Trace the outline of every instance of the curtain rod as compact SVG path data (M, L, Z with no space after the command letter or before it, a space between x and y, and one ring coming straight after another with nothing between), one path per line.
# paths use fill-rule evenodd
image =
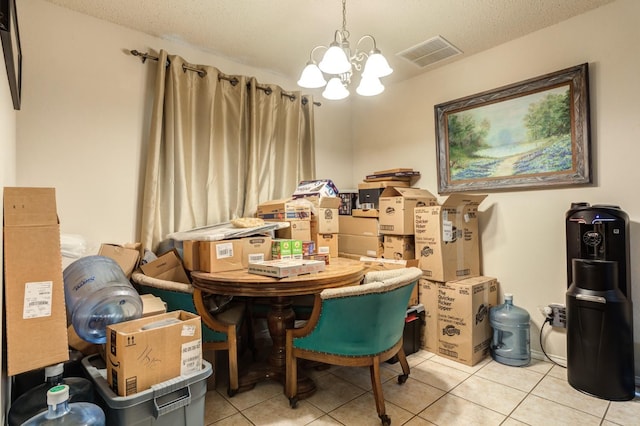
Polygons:
M147 59L157 61L160 59L155 56L135 50L130 50L130 53L134 56L140 57L143 64L145 63ZM185 72L187 70L197 72L200 77L205 77L208 73L204 70L183 64L182 67ZM234 86L240 81L235 77L230 77L221 73L218 78L228 81ZM256 89L262 90L268 95L272 94L272 89L267 86L256 85ZM295 94L283 91L280 95L287 97L293 102L296 98ZM307 98L303 96L302 99L302 104L304 105L308 102ZM312 102L317 106L321 106L321 102ZM166 64L168 67L169 63Z

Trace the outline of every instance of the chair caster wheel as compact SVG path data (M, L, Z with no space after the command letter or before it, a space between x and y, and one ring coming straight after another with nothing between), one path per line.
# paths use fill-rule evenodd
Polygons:
M296 408L297 406L298 400L297 396L295 397L289 398L290 407L292 408Z
M231 397L235 396L238 390L236 389L234 390L230 388L228 388L227 390L227 394L230 398Z
M381 420L383 426L387 426L391 425L391 420L389 416L385 414L386 415L381 415L379 416Z
M408 375L407 374L403 374L398 376L398 382L399 384L403 384L407 381L408 377Z

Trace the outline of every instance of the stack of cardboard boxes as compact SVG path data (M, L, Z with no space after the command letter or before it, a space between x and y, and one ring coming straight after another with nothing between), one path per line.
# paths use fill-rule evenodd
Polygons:
M415 255L424 274L420 282L419 301L425 305L426 314L422 345L424 349L467 365L474 365L488 355L491 338L491 328L489 322L489 309L497 304L498 284L496 278L480 276L480 257L477 207L487 195L452 194L440 205L416 207L414 211L415 243Z

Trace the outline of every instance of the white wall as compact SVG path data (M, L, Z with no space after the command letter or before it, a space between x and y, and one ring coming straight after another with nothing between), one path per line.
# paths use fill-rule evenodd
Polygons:
M137 240L140 208L141 179L144 169L151 87L155 81L155 62L150 61L144 65L126 51L133 49L145 52L163 49L172 54L179 54L191 63L213 65L225 73L256 76L260 82L278 84L287 90L298 90L295 81L181 45L156 38L67 10L40 0L20 3L19 15L24 59L23 108L18 117L20 133L17 155L17 181L22 186L54 186L56 191L62 233L83 235L93 244L104 242L124 243ZM316 110L317 134L317 176L331 178L339 185L351 182L351 146L348 132L349 116L338 112L346 107L334 108L325 103Z
M434 105L588 62L590 78L592 152L595 178L594 185L562 189L492 192L480 207L480 219L484 275L498 277L502 291L514 293L514 303L527 309L533 320L531 347L539 352L538 333L544 319L537 308L552 302L564 302L566 287L564 216L573 201L618 205L629 214L631 222L631 249L635 330L635 341L640 342L640 264L640 201L635 186L640 179L640 168L637 163L640 153L640 85L637 78L640 65L637 43L640 38L640 1L620 0L611 4L559 24L427 73L414 79L392 87L374 100L359 101L354 112L354 175L358 179L375 170L396 167L411 167L422 172L422 178L416 185L437 193ZM545 340L545 351L566 358L565 333L553 331ZM640 371L640 344L636 342L636 370Z
M16 112L13 108L13 103L6 74L4 57L2 54L0 57L0 187L10 186L14 186L16 181L15 162L16 132ZM3 369L0 380L0 406L7 407L9 395L8 388L8 381L5 373ZM4 314L1 319L0 338L4 347ZM4 278L3 262L0 262L0 284L4 286L3 276ZM0 259L4 259L3 254L3 249L2 236L0 236ZM4 424L5 412L2 408L0 411L0 424ZM0 290L0 305L4 311L3 292ZM3 357L5 350L0 351L0 365L3 365ZM3 223L3 210L0 206L0 223Z

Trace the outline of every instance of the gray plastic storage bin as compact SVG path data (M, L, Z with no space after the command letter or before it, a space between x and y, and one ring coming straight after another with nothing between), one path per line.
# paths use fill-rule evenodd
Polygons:
M186 376L181 376L153 386L149 389L127 397L118 396L108 385L106 379L106 369L104 361L98 354L83 357L82 365L87 375L94 382L97 396L96 403L102 407L106 416L106 424L113 425L133 426L140 425L169 426L195 426L204 424L206 380L212 373L212 365L203 359L202 371Z

